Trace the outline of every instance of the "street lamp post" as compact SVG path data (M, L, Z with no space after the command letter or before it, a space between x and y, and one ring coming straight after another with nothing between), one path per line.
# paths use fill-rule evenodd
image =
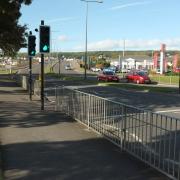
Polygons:
M99 0L82 0L80 1L86 2L86 32L85 47L85 51L84 66L84 79L87 79L87 71L86 73L87 65L87 55L88 51L87 47L88 33L88 4L92 2L97 3L103 3L103 1Z

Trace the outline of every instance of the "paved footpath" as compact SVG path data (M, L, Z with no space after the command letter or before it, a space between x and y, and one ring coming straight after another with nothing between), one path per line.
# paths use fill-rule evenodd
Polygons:
M50 110L40 111L40 102L34 99L31 103L28 99L27 92L24 91L13 82L9 81L6 76L0 75L0 127L2 148L4 175L6 180L168 180L164 176L125 153L120 151L120 149L101 137L90 131L87 131L86 127L80 124L63 114Z

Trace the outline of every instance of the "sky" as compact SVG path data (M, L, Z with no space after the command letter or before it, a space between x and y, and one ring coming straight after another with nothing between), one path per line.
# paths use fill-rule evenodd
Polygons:
M166 44L168 50L180 50L180 15L179 10L180 4L180 0L103 0L103 3L91 2L88 3L88 25L87 27L88 51L109 51L113 50L118 51L122 51L125 47L125 50L159 50L162 43ZM38 47L38 33L33 30L39 27L41 20L44 20L45 24L51 26L51 51L72 52L85 51L86 25L86 21L87 3L80 0L33 0L32 4L28 6L23 5L21 9L22 16L19 21L20 24L26 24L29 31L31 30L34 35L37 35L37 49ZM21 51L26 51L25 49L21 49Z

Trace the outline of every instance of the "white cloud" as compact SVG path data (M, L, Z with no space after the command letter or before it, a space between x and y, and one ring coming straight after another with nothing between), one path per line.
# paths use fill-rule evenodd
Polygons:
M78 18L76 17L62 17L64 18L59 18L48 20L47 23L52 23L61 21L62 22L70 21L75 20Z
M124 4L117 6L113 6L115 7L110 8L110 10L116 10L125 8L135 6L143 5L151 3L151 1L146 1L142 2L137 2Z
M69 37L65 35L60 35L58 38L59 41L63 41L64 42L69 41Z
M166 44L168 50L176 50L180 49L180 38L174 38L170 39L166 39L162 40L158 39L144 40L143 39L131 40L129 39L125 40L125 49L128 50L156 50L160 49L161 44L164 43ZM88 44L88 50L91 51L97 51L122 50L124 46L124 40L117 40L107 39L105 40L89 43ZM73 50L78 51L84 51L85 48L83 43L83 45L80 45L74 48L73 49Z

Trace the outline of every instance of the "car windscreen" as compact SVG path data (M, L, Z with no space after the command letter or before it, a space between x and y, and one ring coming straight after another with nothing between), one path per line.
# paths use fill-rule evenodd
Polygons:
M114 72L110 71L107 71L103 73L106 75L114 75Z
M147 73L143 72L137 72L138 75L143 76L147 76Z

